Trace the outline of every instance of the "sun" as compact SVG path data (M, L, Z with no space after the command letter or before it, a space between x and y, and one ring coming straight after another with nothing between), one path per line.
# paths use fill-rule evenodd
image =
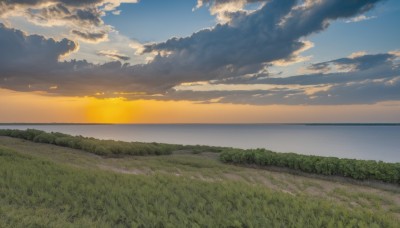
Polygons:
M88 122L95 123L132 123L135 119L135 107L133 103L127 101L123 98L117 98L97 99L93 98L88 101L86 108L86 118Z

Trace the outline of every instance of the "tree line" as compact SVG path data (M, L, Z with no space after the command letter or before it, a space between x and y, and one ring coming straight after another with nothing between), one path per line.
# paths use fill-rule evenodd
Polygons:
M173 151L184 150L194 153L213 152L219 153L226 148L220 147L216 147L201 145L183 145L159 143L130 142L110 140L102 140L90 137L76 136L72 136L64 133L54 132L49 133L44 131L33 129L22 130L12 129L0 129L0 136L5 136L24 139L27 140L40 143L52 144L60 146L83 150L92 153L103 156L110 156L133 155L137 156L156 155L170 155Z
M303 155L292 153L278 153L263 149L253 149L249 150L233 149L223 151L220 155L221 162L248 165L255 165L263 167L271 166L287 168L304 172L319 174L330 176L339 176L348 177L359 180L376 180L396 184L400 184L400 163L387 163L380 161L349 159L341 159L334 157L327 157L308 155Z
M49 133L44 131L33 129L22 130L0 129L0 136L6 136L23 139L35 142L50 144L77 149L103 156L112 157L127 155L141 156L154 155L168 155L177 150L187 150L197 154L205 151L212 152L220 152L220 158L221 162L247 165L268 166L282 167L304 172L319 174L330 176L340 176L347 177L359 180L376 180L396 184L400 184L400 163L387 163L380 161L348 159L341 159L334 157L327 157L308 155L303 155L292 153L278 153L264 149L260 149L246 150L220 147L202 146L197 145L191 146L157 143L128 142L109 140L101 140L89 137L77 136L73 136L56 132Z
M166 155L170 154L175 150L179 149L179 145L175 145L156 143L126 142L122 141L106 140L101 140L93 138L80 136L73 136L56 132L49 133L44 131L33 129L22 130L0 129L0 135L23 139L35 142L50 144L77 149L103 156L133 155L138 155L142 156L149 155Z

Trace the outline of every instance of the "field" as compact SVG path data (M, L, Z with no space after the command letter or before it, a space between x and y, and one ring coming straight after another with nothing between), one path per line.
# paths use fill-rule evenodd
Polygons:
M182 148L157 156L133 156L127 155L115 157L103 156L75 149L48 144L36 143L22 139L0 136L0 227L189 227L397 227L400 220L400 190L398 185L383 184L373 187L367 183L360 185L344 180L328 179L317 176L295 175L285 172L281 172L237 166L220 162L218 154L206 150L194 151L189 148Z

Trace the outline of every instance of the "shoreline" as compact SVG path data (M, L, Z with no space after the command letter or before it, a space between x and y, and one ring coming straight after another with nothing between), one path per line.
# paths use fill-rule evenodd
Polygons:
M175 151L189 151L194 154L206 152L212 152L218 154L219 161L224 163L263 167L277 167L313 174L328 176L338 176L363 181L369 181L371 180L399 185L400 183L400 163L388 163L380 161L353 159L346 159L335 157L318 156L293 153L280 153L264 149L250 149L246 150L229 147L223 147L203 146L199 145L193 146L188 146L176 144L128 142L109 140L102 140L90 137L74 136L62 133L54 132L49 133L44 131L32 129L22 130L0 129L0 135L3 136L17 138L30 141L37 143L42 143L82 150L94 154L106 157L115 158L127 156L152 156L171 155Z
M17 125L15 126L32 125L172 125L170 126L177 125L217 125L215 126L222 125L220 126L229 125L247 125L252 126L250 125L271 126L286 126L284 125L292 126L290 125L299 126L400 126L400 123L0 123L0 126L8 126Z

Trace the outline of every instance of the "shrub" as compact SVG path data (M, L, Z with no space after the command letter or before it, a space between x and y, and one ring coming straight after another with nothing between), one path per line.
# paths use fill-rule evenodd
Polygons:
M262 149L250 150L230 149L220 153L220 160L226 163L245 164L252 164L261 166L273 166L282 167L305 172L326 175L336 175L361 180L376 180L396 184L400 184L400 163L385 163L381 161L371 161L351 159L341 159L333 157L328 157L304 155L289 153L278 153Z
M33 139L34 142L44 143L51 144L55 144L55 141L57 137L51 133L48 133L44 132L40 134L35 136Z
M110 140L102 140L79 136L73 136L57 132L48 133L43 131L33 129L21 130L0 129L0 135L14 137L41 143L55 144L55 145L77 149L80 149L85 151L103 156L137 155L143 156L146 155L166 155L170 154L175 150L181 146L177 145L171 145L156 143L127 142Z

